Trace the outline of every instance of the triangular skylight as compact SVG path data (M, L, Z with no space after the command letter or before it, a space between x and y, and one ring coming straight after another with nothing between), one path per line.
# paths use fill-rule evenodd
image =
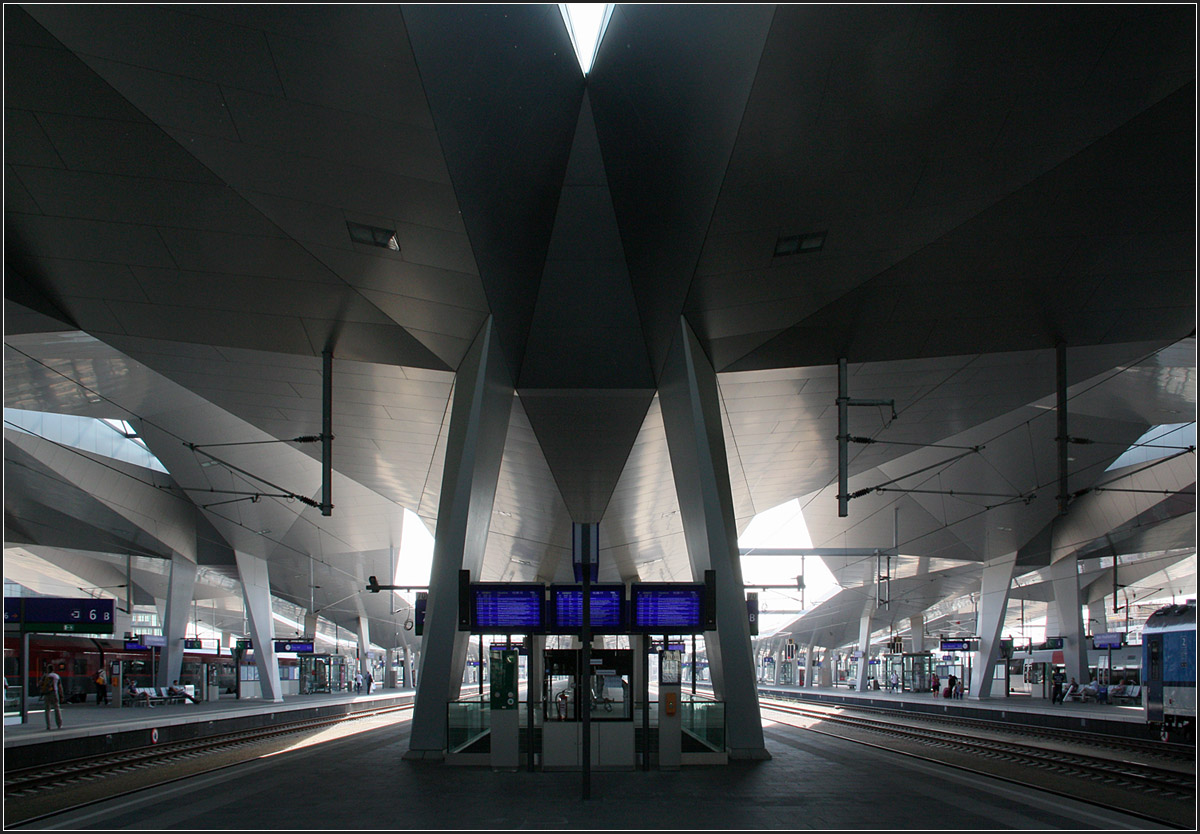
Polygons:
M585 75L590 71L598 47L613 10L613 4L580 3L582 4L559 4L559 9L563 16L582 70Z
M1184 423L1159 425L1146 432L1142 437L1108 467L1106 471L1112 470L1135 464L1148 462L1176 454L1196 446L1196 423Z

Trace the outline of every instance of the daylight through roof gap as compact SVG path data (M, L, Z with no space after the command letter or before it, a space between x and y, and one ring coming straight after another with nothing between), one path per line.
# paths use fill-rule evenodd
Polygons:
M585 76L590 71L601 40L613 12L614 4L577 3L573 4L559 4L559 8L564 20L582 70Z
M401 251L397 239L395 230L390 230L347 221L347 226L351 239L356 242L388 249L395 251Z

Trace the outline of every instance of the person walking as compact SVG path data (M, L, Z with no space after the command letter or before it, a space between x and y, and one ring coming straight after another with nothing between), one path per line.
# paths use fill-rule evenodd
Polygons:
M365 690L368 695L372 692L373 677L368 670L364 678Z
M44 697L45 709L45 717L47 730L58 729L62 728L61 702L65 695L61 678L50 665L46 665L40 688ZM51 725L51 714L53 710L57 726L53 729Z

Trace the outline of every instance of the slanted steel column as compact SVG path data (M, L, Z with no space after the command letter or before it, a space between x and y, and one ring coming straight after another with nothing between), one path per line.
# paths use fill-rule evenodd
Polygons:
M722 423L716 373L686 320L681 317L659 384L659 395L673 474L693 577L699 579L707 569L715 571L716 585L717 631L705 633L714 693L727 704L728 747L731 758L770 758L765 747L755 681L755 674Z
M280 683L278 665L274 649L274 630L270 592L268 565L266 560L240 551L234 550L239 574L243 589L245 609L248 621L256 666L258 670L261 695L264 699L279 702L283 700Z
M503 450L513 404L514 391L489 316L463 360L456 375L440 497L427 607L408 758L441 758L446 748L446 704L459 697L470 634L458 631L458 604L459 570L469 570L477 580L483 561Z
M1016 551L988 561L985 565L982 576L978 619L980 643L978 655L979 661L972 667L972 678L968 697L972 700L986 699L991 697L993 669L1000 656L1002 632L1017 555Z
M166 646L162 654L162 660L157 670L156 687L168 687L180 676L184 651L183 640L186 634L189 610L192 603L198 567L195 562L176 552L172 556L163 621L163 632L166 639Z

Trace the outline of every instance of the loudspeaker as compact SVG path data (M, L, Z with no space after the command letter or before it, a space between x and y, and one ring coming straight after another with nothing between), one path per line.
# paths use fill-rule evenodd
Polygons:
M705 570L704 575L704 631L716 630L716 579L714 570Z
M459 602L458 623L458 631L471 631L471 607L470 570L459 570L459 591L458 598Z

